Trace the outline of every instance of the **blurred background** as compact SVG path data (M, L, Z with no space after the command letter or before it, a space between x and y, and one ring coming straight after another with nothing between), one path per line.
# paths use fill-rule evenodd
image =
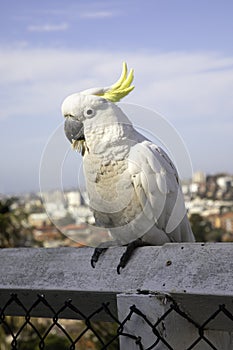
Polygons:
M72 151L63 133L63 117L61 113L61 103L67 95L92 87L109 86L118 79L123 61L135 69L135 89L123 102L138 106L137 121L141 128L155 134L165 120L167 131L170 127L179 138L190 154L189 173L190 181L182 184L191 222L198 240L233 240L233 165L232 158L233 140L232 135L233 117L233 49L231 42L233 31L232 13L233 5L232 1L202 0L188 1L184 0L126 1L70 0L65 2L60 0L38 1L25 0L17 1L1 1L0 22L0 154L1 246L25 246L38 245L47 246L93 244L89 239L94 219L88 207L88 200L82 176L81 156ZM144 107L149 111L156 111L156 115L165 117L155 118L145 111ZM106 232L97 230L96 235L105 238ZM40 192L39 176L42 184Z
M81 156L71 151L70 146L63 133L61 103L67 95L89 88L110 85L118 79L123 61L135 70L135 89L123 102L143 106L163 116L183 141L189 153L193 170L190 174L190 181L182 184L191 222L197 241L233 241L233 163L232 159L233 141L233 48L232 44L233 30L233 2L229 0L146 0L95 0L39 0L2 0L0 4L0 180L0 247L35 247L80 246L87 243L93 228L94 219L87 205L88 201L83 182L78 180L81 175ZM62 172L57 179L57 172L48 167L49 161L43 161L51 148L54 161L62 155ZM140 127L150 131L160 129L148 114L137 115ZM40 169L49 174L49 187L42 194L47 206L45 210L40 191L39 180ZM50 348L65 349L67 345L58 330L52 336ZM11 349L6 328L0 328L0 342L3 349ZM23 349L39 348L32 344L32 336L29 331L22 339ZM93 339L88 335L80 349L97 349ZM98 229L97 235L106 238L106 231ZM105 336L107 326L98 324ZM46 322L42 321L40 329L46 329ZM72 333L73 323L67 326ZM113 332L111 326L107 333ZM56 147L52 146L55 139Z

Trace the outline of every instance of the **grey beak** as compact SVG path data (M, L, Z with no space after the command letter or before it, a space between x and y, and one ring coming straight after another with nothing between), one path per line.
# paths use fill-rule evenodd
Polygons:
M77 140L77 141L81 140L85 140L84 133L84 127L82 122L78 121L73 118L69 117L66 117L64 128L65 134L69 141L72 143L72 140Z

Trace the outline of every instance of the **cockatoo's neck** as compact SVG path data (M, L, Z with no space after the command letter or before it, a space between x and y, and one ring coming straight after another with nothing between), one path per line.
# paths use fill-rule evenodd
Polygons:
M119 123L116 122L112 123L98 124L93 127L90 125L85 126L85 141L88 149L88 153L99 156L99 157L110 158L110 159L114 157L123 158L128 154L129 150L132 145L129 141L133 128L132 124Z
M100 157L108 158L112 158L118 156L119 160L121 157L122 159L127 155L132 144L129 140L132 139L131 136L135 131L130 121L120 108L114 104L109 104L107 109L103 110L94 118L85 120L84 129L85 140L87 148L89 153L93 155L94 154Z

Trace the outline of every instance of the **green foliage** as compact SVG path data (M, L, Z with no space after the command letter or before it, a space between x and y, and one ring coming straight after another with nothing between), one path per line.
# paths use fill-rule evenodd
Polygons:
M93 326L98 335L103 339L106 344L110 341L116 336L117 332L118 325L117 323L103 322L95 322L94 321ZM99 342L97 344L95 335L92 332L90 336L90 341L94 344L95 344L93 348L89 348L95 350L99 350L103 347L102 346ZM116 339L115 341L111 343L108 347L109 350L118 350L119 348L119 339ZM82 350L86 350L85 346Z
M1 345L4 346L4 350L11 350L11 344L12 338L9 339L12 333L17 334L20 328L21 330L17 338L17 350L40 350L40 338L35 330L35 327L41 336L46 335L51 325L50 319L35 318L33 317L30 318L30 324L25 325L25 318L16 316L5 316L3 324L0 324L0 350L1 350ZM50 333L44 338L45 350L70 350L71 342L57 327L53 327ZM106 345L116 336L117 332L118 324L109 322L91 322L91 326ZM83 335L76 344L75 349L80 350L100 350L103 346L91 329L88 329ZM59 322L69 335L71 339L75 340L86 329L86 325L85 321L72 321L67 323L63 323L64 320L59 320ZM119 349L119 340L117 337L114 342L108 345L108 350L115 350ZM5 327L4 323L9 325Z
M202 217L200 214L192 214L190 217L190 222L192 230L195 236L197 242L219 242L222 240L222 236L224 232L222 229L217 229L213 228L211 222Z
M46 337L45 344L45 349L48 350L65 350L69 349L70 345L71 345L70 341L66 338L59 336L58 336L54 334L51 334ZM18 342L18 349L21 350L39 350L38 339L38 338L35 340L30 339L32 340L22 341Z
M203 219L201 215L197 214L192 214L190 218L190 223L194 234L197 242L207 242L206 237L211 230L211 223Z
M8 198L0 200L0 248L11 247L15 247L31 245L32 241L32 228L28 223L28 215L25 210L23 206L22 206L17 198Z

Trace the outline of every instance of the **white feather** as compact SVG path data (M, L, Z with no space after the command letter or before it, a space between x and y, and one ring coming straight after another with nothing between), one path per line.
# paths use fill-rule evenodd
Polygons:
M92 206L97 223L110 229L112 236L122 244L126 244L141 236L143 241L149 244L161 244L171 241L193 241L194 239L185 211L183 196L181 190L176 169L169 157L164 151L136 131L127 117L116 105L91 94L105 91L102 88L87 90L82 93L73 95L67 98L63 104L62 108L64 115L72 115L83 123L86 149L83 159L87 190L90 198L90 206ZM85 118L83 111L90 107L94 112L92 118Z

